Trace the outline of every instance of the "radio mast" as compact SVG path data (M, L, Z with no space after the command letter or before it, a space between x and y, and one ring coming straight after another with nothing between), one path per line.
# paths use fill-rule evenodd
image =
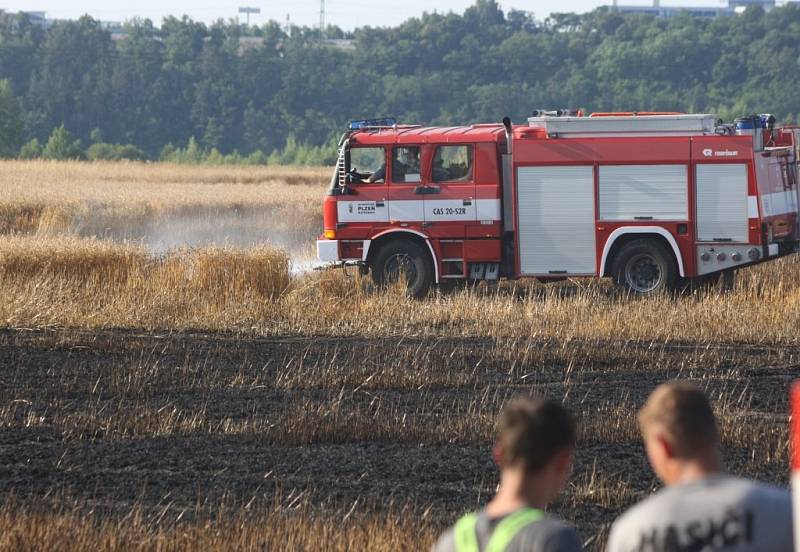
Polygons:
M325 0L320 0L320 40L323 41L325 40Z

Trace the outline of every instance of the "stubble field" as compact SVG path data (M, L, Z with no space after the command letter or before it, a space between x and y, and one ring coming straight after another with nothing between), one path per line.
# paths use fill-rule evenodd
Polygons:
M321 227L320 206L329 171L255 168L191 168L160 165L3 162L0 171L0 548L248 549L428 549L443 526L487 499L497 482L489 456L494 416L510 397L533 394L562 400L579 415L581 431L574 478L552 511L576 523L589 550L601 550L609 524L620 511L655 488L635 427L635 411L655 384L674 377L693 379L708 390L721 419L726 458L732 471L784 484L787 479L787 389L800 364L800 262L790 258L742 272L734 292L635 300L615 294L606 283L581 281L547 285L524 282L411 301L395 290L376 291L355 273L309 271L312 244Z

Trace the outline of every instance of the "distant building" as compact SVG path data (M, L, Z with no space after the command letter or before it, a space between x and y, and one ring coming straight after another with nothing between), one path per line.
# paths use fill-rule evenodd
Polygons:
M111 35L111 39L114 41L119 41L124 40L128 38L128 34L124 29L124 25L122 22L112 21L100 21L100 27L104 30L108 31Z
M351 51L356 49L356 41L352 39L325 39L323 43L327 46L346 51Z
M238 55L242 55L249 50L255 49L261 46L265 43L265 39L263 37L251 36L239 36L239 42Z
M697 7L675 6L661 6L659 0L653 0L653 5L620 5L614 0L611 8L621 13L636 13L658 17L667 18L686 13L696 17L707 18L715 18L721 16L732 16L751 6L760 6L766 11L775 8L776 0L728 0L728 5L719 7L713 6Z
M40 26L45 29L50 28L55 22L55 21L46 17L46 12L42 11L20 11L17 15L27 15L30 21L34 24Z
M734 9L739 8L745 8L753 6L760 6L766 11L768 11L775 7L777 1L773 0L728 0L729 7Z
M44 29L49 29L56 23L64 20L51 19L46 17L46 12L42 11L20 11L15 15L24 15L28 17L32 24L38 25ZM112 40L121 40L127 38L127 33L124 32L123 23L115 21L100 21L99 23L101 28L111 33Z
M686 13L696 17L707 18L715 18L721 16L735 15L735 11L727 7L692 7L670 6L645 6L617 5L612 8L621 13L632 13L655 16L656 17L667 18Z

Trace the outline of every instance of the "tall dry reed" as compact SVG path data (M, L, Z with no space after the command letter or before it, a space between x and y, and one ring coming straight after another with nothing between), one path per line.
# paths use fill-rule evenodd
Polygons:
M178 249L162 257L154 257L142 246L116 244L95 239L16 237L0 238L0 296L2 300L0 319L7 326L88 326L203 327L210 323L216 327L247 327L274 316L275 304L290 286L289 261L285 253L263 246L243 250L213 247L198 249Z
M66 552L83 552L89 550L159 550L163 551L180 550L226 551L233 550L267 550L272 551L301 550L349 551L356 550L417 550L431 548L437 528L430 522L404 511L370 514L359 512L314 512L304 500L272 507L224 507L217 512L182 521L183 514L165 508L161 516L148 515L139 507L135 507L123 516L112 517L93 514L90 504L77 504L71 508L61 507L54 510L37 509L12 501L0 507L0 550L58 550Z
M137 241L161 252L171 247L186 245L225 245L248 246L266 243L288 247L298 247L312 240L321 230L321 198L330 172L326 169L312 169L253 167L203 167L134 163L73 163L0 161L0 234L94 237L119 241Z
M489 336L499 338L535 338L629 340L671 342L722 342L800 344L797 328L800 324L800 260L792 257L742 271L739 286L731 293L710 292L677 297L669 296L637 299L615 293L602 283L580 282L570 287L511 282L497 289L479 289L417 301L405 298L399 290L378 291L353 271L321 273L290 278L287 255L265 246L243 249L221 248L179 249L165 256L154 256L142 246L89 239L0 236L0 319L8 326L139 327L173 329L198 328L236 330L267 334L410 336Z

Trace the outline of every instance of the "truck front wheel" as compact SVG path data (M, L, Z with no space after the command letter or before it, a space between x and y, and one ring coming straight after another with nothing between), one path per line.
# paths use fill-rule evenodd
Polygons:
M622 246L615 258L613 266L613 276L617 285L636 295L653 295L675 289L678 281L677 267L673 255L660 242L650 239L636 239Z
M414 242L406 240L398 240L387 243L379 249L372 262L372 276L376 285L385 286L393 283L405 278L407 295L417 298L424 297L428 292L434 280L434 269L430 255Z

